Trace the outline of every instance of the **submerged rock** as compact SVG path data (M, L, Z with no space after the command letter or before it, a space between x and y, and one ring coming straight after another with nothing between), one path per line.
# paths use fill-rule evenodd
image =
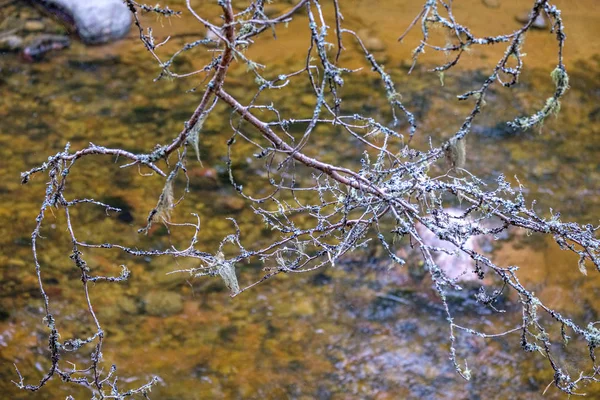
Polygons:
M548 21L546 19L542 14L539 14L535 19L532 24L531 27L535 29L545 29L549 27ZM525 12L521 14L516 16L515 19L519 22L524 24L528 22L529 21L531 17L529 12Z
M44 23L42 21L36 20L29 20L24 23L23 28L25 31L30 32L40 32L44 31L46 27Z
M482 282L476 271L475 263L471 257L451 243L439 238L431 231L419 223L416 228L424 243L429 246L446 250L444 251L432 252L436 264L448 278L459 283L472 282ZM399 251L397 255L408 260L408 267L410 275L414 280L419 281L424 278L427 272L421 258L420 251L416 245L414 249L403 249ZM493 239L492 235L474 235L469 238L464 245L465 249L473 250L478 253L485 253L490 250ZM445 213L451 216L457 216L462 214L461 210L452 208L444 209ZM452 223L464 226L469 222L458 219L453 219ZM481 223L478 223L482 229Z
M24 44L24 39L16 35L8 35L0 38L0 52L7 51L19 51L23 48Z
M125 297L121 299L120 299L118 303L118 308L124 313L128 315L137 315L139 311L139 306L137 302L133 299L129 297Z
M39 61L49 52L55 50L59 50L70 46L70 40L68 36L60 35L53 35L44 34L35 37L26 43L22 53L24 58L29 61Z
M34 2L40 5L49 12L57 16L76 31L82 41L88 44L99 44L117 40L125 36L129 31L131 23L131 15L126 5L120 0L93 0L88 1L74 0L37 0Z
M499 122L493 126L481 125L473 125L472 132L480 136L488 138L497 139L503 139L513 137L518 135L523 132L512 127L506 122L502 121L503 122Z
M482 2L486 7L491 8L496 8L500 7L500 0L482 0Z
M190 186L195 189L202 190L213 190L219 188L220 184L217 170L213 168L207 167L196 166L188 167L188 175L190 179Z
M234 213L242 211L244 208L246 203L245 203L244 199L234 194L222 197L220 204L223 210L229 212L234 212Z
M153 316L167 316L177 314L183 310L183 301L181 296L177 293L166 291L157 291L155 292L150 292L144 296L144 304L146 313Z
M21 52L24 59L28 61L39 61L43 59L47 53L55 50L59 50L70 46L70 40L68 36L47 34L41 34L24 37L14 35L10 35L0 38L0 52Z
M357 34L361 39L365 47L371 52L381 52L385 51L386 47L384 42L380 39L372 32L366 29L360 29Z

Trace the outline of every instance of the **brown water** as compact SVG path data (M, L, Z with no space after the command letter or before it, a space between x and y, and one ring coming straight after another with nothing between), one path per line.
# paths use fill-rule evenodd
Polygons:
M121 385L139 385L156 373L163 381L152 391L152 399L257 399L538 398L553 376L542 356L522 353L517 335L492 341L459 339L459 360L467 358L474 378L467 383L457 375L448 359L447 327L438 303L426 280L420 283L411 281L406 271L388 270L376 252L351 256L344 264L309 274L277 277L232 300L219 280L208 278L190 280L168 271L195 266L186 261L133 259L116 252L85 251L89 266L100 274L115 275L123 263L133 272L126 284L97 284L90 293L106 333L104 356L107 369L112 362L118 365ZM76 42L72 48L39 64L23 64L16 56L0 55L0 102L0 247L0 393L7 398L88 398L88 393L55 380L37 394L19 391L9 380L16 379L12 363L16 362L30 384L37 381L49 364L46 348L47 337L28 239L45 189L42 175L21 187L19 173L36 166L70 142L74 149L93 143L145 152L157 143L166 143L179 131L199 100L199 93L187 93L199 80L151 82L158 70L132 32L129 39L109 46L86 48ZM597 11L592 1L561 2L569 36L566 56L572 84L558 119L547 121L541 134L534 130L517 135L507 133L500 123L535 110L553 90L548 74L554 67L554 40L548 33L532 32L528 37L528 67L516 92L497 90L489 94L487 107L469 140L468 169L491 181L500 173L517 177L528 187L528 198L539 198L538 208L561 210L564 220L596 223L600 204L600 149L597 138L600 133L600 36ZM380 54L421 124L417 145L450 133L466 110L454 102L452 95L474 88L495 60L493 50L470 54L464 69L446 74L445 87L425 66L406 76L406 62L418 36L409 37L403 46L394 41L418 11L418 1L342 2L347 25L373 36L394 32L384 40L386 51ZM108 218L99 210L83 207L73 212L79 237L98 243L118 239L124 245L159 248L184 243L190 233L176 230L170 240L162 227L143 238L137 234L162 187L157 178L140 176L135 169L118 169L111 159L87 159L73 171L69 195L83 194L125 206L133 218ZM201 214L203 231L197 247L211 250L233 227L225 218L234 214L244 233L245 243L261 243L269 238L260 221L234 195L223 174L229 113L222 107L207 120L201 142L204 167L192 166L192 192L173 217L184 222L191 211ZM548 241L516 234L498 245L493 257L502 265L522 265L521 279L533 287L542 300L581 323L600 319L600 278L591 271L589 278L579 274L575 260ZM63 337L89 335L92 326L82 301L79 276L68 257L70 248L62 216L58 212L55 220L47 219L40 250L44 279ZM272 77L302 64L306 45L305 18L301 15L286 29L278 30L278 40L264 39L248 55L268 65ZM522 2L502 0L500 10L484 9L479 1L457 2L457 15L483 33L492 18L503 31L516 26L512 17L523 10ZM515 312L497 316L457 300L462 322L492 332L515 326L520 316ZM346 81L348 108L368 101L375 113L384 108L385 96L374 97L375 79L365 72ZM275 98L283 109L310 115L311 105L301 84ZM238 157L234 169L239 180L253 191L262 188L260 164ZM356 155L351 143L334 143L325 136L320 156L329 161L347 161ZM252 84L243 67L232 70L227 89L243 99ZM196 33L193 22L182 18L156 32ZM203 64L207 55L198 50L183 58L179 67L186 71ZM256 266L246 266L237 271L242 283L249 283L261 274ZM564 398L553 387L543 398ZM585 388L592 398L600 395L600 387ZM405 304L387 300L385 294L403 297ZM356 55L347 55L344 63L359 65ZM579 354L570 354L567 362L577 366ZM88 354L70 360L81 365ZM253 149L240 143L239 154ZM508 311L519 309L507 299ZM429 53L423 63L437 61Z

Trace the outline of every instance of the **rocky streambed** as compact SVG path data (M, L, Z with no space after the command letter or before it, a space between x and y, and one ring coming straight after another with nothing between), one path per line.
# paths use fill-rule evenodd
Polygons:
M131 24L131 13L121 0L100 0L88 1L66 0L37 0L30 3L10 2L0 6L0 52L11 52L20 53L26 61L41 61L48 53L69 47L73 39L80 40L84 43L90 45L107 43L121 39L129 32Z

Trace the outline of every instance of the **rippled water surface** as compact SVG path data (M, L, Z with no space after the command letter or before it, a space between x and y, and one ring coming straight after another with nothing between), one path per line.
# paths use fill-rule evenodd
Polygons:
M417 281L404 270L389 269L379 249L349 256L341 265L312 273L277 277L231 300L221 280L165 273L195 266L187 260L131 258L117 252L85 251L89 266L99 274L116 275L123 263L133 272L128 283L93 285L90 295L106 332L104 355L107 370L115 362L123 386L138 385L157 373L162 381L151 393L154 399L336 399L461 398L478 399L539 398L553 376L542 355L522 353L517 335L491 340L458 338L459 359L467 359L474 378L466 383L456 373L448 357L448 334L443 312L428 280ZM19 173L36 166L70 142L74 150L90 143L141 152L171 141L199 102L201 79L152 82L159 70L132 32L126 40L109 46L85 48L80 43L39 63L29 64L10 54L0 54L0 302L0 397L19 399L86 398L89 394L55 379L37 394L20 391L12 384L15 362L30 383L36 382L48 366L47 337L29 241L45 188L42 174L23 187ZM561 2L567 26L567 62L572 84L558 117L547 121L541 131L509 132L503 122L536 110L554 89L549 76L555 57L554 37L539 30L528 35L528 67L515 91L493 89L469 140L468 169L491 182L501 173L526 185L528 199L539 199L538 208L561 210L563 220L597 224L600 207L600 42L597 22L600 17L593 1ZM379 54L420 125L415 145L425 147L430 135L435 143L451 134L467 111L453 96L478 86L501 52L473 50L463 68L447 73L442 88L438 75L428 72L433 55L408 77L408 59L418 37L409 37L403 45L395 41L418 12L420 2L398 1L341 1L347 25L372 37L384 37ZM187 241L190 231L174 230L171 237L159 225L147 237L136 234L163 188L158 178L140 175L136 169L120 169L111 158L89 158L76 164L68 195L93 197L125 209L120 215L109 217L94 207L81 207L73 211L79 237L96 242L117 241L128 246L162 248ZM270 234L245 201L235 196L225 172L226 141L230 136L229 111L219 106L205 124L201 141L202 164L190 165L191 192L173 217L184 222L192 211L202 216L202 232L197 247L212 250L234 229L227 217L236 217L247 243L265 243ZM521 265L520 276L543 300L580 323L600 320L600 277L591 270L587 278L578 272L576 260L549 240L516 232L493 246L495 260L502 265ZM44 224L40 249L42 276L64 337L89 335L93 326L83 304L80 277L69 258L70 246L63 216L58 212ZM272 76L303 66L308 40L304 14L278 33L278 40L261 39L248 55L269 66L265 73ZM480 33L497 21L499 31L517 28L513 16L524 10L521 2L500 0L500 8L491 10L476 0L456 2L457 12ZM345 106L386 119L385 97L368 68L347 80L344 90ZM509 296L503 301L507 314L492 314L459 296L450 302L463 323L491 332L517 326L520 309ZM351 141L336 140L336 132L324 131L315 136L317 155L327 161L350 163L360 157ZM298 84L272 96L282 111L309 116L314 105L305 85ZM238 156L232 168L241 183L258 193L265 184L260 163ZM159 34L174 31L173 45L183 45L200 28L186 18L170 22L150 20ZM234 95L247 100L256 86L243 67L234 67L225 86ZM204 64L208 56L201 50L182 57L177 66L186 72ZM260 265L240 266L238 276L246 285L261 276ZM363 65L351 45L342 61L353 67ZM563 354L574 369L586 353ZM236 155L254 152L251 146L240 143ZM584 388L592 398L600 395L600 387ZM543 398L564 398L552 387ZM85 356L68 358L72 363L85 363Z

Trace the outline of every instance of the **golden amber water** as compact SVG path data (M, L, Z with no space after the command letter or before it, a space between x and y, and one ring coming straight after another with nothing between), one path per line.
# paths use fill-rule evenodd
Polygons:
M106 334L104 351L105 369L115 362L122 387L138 386L155 374L162 379L150 396L159 399L394 399L405 398L476 399L539 398L553 375L542 355L521 352L518 334L497 340L459 338L459 360L467 360L474 378L466 383L455 372L448 358L448 328L434 293L425 282L411 282L405 270L388 270L377 253L352 256L339 266L304 275L279 276L232 300L220 280L165 273L195 266L192 262L162 258L150 260L127 257L116 251L84 251L84 255L94 273L116 276L124 263L133 273L125 284L96 284L90 294ZM20 391L9 381L16 380L15 362L29 383L36 383L48 366L47 337L31 253L30 236L44 194L46 177L38 175L26 187L20 184L20 172L36 166L70 142L74 150L92 143L142 152L174 138L196 106L201 92L185 92L201 84L201 79L151 82L159 70L133 30L126 40L111 45L87 48L78 43L38 64L25 64L16 56L0 54L0 278L0 394L16 399L88 398L90 393L55 379L37 394ZM511 178L516 175L527 188L528 200L539 199L538 208L560 210L564 220L597 224L600 207L600 106L600 11L594 0L556 1L563 11L568 37L565 54L571 85L558 118L547 121L542 130L510 135L503 129L505 121L536 111L554 90L549 75L556 65L556 42L549 32L534 31L527 34L525 70L516 90L493 89L469 139L468 169L491 182L500 172ZM438 76L427 69L445 57L428 53L410 77L406 73L412 49L418 44L417 29L400 44L396 40L420 9L421 1L396 0L392 1L340 1L346 26L381 41L383 49L376 54L396 81L407 105L418 117L417 147L450 134L469 109L453 96L478 87L505 48L473 49L458 68L447 73L442 87ZM160 248L185 243L191 232L174 229L171 240L160 227L147 237L136 234L163 188L159 179L140 175L136 169L120 169L113 159L97 157L79 161L73 169L68 195L92 197L126 207L131 218L107 217L103 211L86 205L72 211L78 237L95 242L116 241L131 246ZM233 226L225 217L234 216L242 228L244 244L263 243L269 237L262 224L223 179L229 112L220 106L205 123L201 144L203 166L191 164L192 190L173 218L185 222L193 211L203 219L198 248L212 251ZM547 303L580 323L600 320L600 278L592 269L587 277L578 272L577 260L548 240L516 234L498 244L493 257L503 265L521 265L520 277ZM70 243L60 211L47 217L40 246L41 274L63 337L90 335L93 326L84 306L79 274L69 258ZM272 77L302 66L308 44L306 16L301 14L287 27L278 27L276 40L269 36L258 41L246 54L269 68L264 73ZM479 0L454 1L456 16L477 34L500 34L519 27L513 16L525 11L529 2L501 0L499 9L485 8ZM385 109L385 94L367 68L347 80L344 90L347 108L370 105L372 114ZM460 321L491 333L518 325L519 312L494 315L459 308ZM184 35L205 32L190 18L157 21L147 17L158 36L175 35L165 52L196 38ZM240 156L255 150L240 142L233 169L243 185L257 192L265 185L260 164ZM333 163L359 159L351 142L333 141L326 131L314 136L320 157ZM313 103L302 84L272 95L281 109L310 115ZM244 99L257 87L243 66L232 68L225 88ZM176 67L183 73L203 65L210 55L199 49L182 56ZM352 67L366 66L348 39L342 64ZM248 284L261 275L259 267L249 265L238 268L239 281ZM563 355L574 369L581 363L581 353ZM81 367L92 349L85 349L78 357L66 358ZM600 387L583 388L591 397L600 396ZM565 397L552 388L543 398ZM389 295L406 298L406 304L388 300ZM199 11L214 13L218 8L206 6ZM179 0L171 8L183 8Z

